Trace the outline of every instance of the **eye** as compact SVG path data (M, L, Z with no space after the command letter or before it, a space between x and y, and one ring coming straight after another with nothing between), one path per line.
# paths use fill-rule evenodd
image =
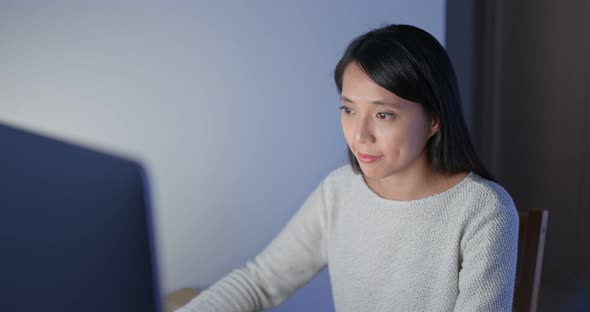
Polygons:
M395 117L395 115L390 113L384 112L380 112L376 114L378 115L377 116L381 119L391 119Z
M338 108L346 114L350 115L352 112L353 111L349 108L350 107L342 106Z

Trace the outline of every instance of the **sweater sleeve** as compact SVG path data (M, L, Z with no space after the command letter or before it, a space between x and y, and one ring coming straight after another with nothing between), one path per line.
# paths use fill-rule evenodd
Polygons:
M205 312L258 311L276 306L284 301L297 289L313 278L327 264L326 227L326 206L324 200L323 181L308 197L304 203L278 235L252 260L247 262L243 267L236 269L215 283L183 307L176 312Z
M461 265L459 273L459 292L454 311L512 311L513 296L517 255L519 217L511 198L505 194L498 199L485 203L486 209L479 211L474 221L467 228L461 244Z

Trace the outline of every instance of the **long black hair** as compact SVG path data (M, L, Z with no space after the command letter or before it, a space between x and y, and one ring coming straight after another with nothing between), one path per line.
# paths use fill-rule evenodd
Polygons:
M422 29L408 25L388 25L371 31L355 38L349 45L334 69L334 77L339 93L342 92L343 71L354 61L368 77L377 84L400 97L421 104L426 115L439 118L439 131L428 140L426 147L429 164L434 171L443 174L450 174L467 171L472 171L484 178L495 181L492 175L484 166L475 151L463 115L455 72L444 48L432 35ZM362 172L355 156L348 147L348 156L353 169L358 175Z

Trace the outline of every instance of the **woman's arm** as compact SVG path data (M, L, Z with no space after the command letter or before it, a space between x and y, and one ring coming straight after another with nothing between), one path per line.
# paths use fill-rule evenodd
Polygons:
M459 273L459 292L454 311L512 311L513 296L517 256L519 216L511 199L507 196L501 200L494 203L493 208L483 210L468 227L461 243L462 256L461 267Z
M176 312L206 312L257 311L270 308L279 304L289 297L295 290L313 278L327 264L327 250L325 233L326 223L326 206L324 200L322 182L308 197L302 206L282 230L262 252L244 266L235 270L221 279Z

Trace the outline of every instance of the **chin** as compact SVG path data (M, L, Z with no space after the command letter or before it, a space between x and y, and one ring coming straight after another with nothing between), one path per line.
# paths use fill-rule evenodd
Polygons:
M361 164L360 167L364 177L372 179L381 179L386 177L389 176L388 171L386 171L375 166L375 167L368 166Z

